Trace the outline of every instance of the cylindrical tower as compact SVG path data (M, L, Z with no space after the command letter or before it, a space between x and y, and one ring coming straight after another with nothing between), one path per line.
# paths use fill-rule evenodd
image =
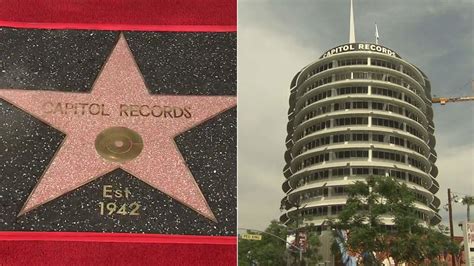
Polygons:
M364 179L370 176L392 176L407 184L416 194L415 208L421 220L429 224L437 224L442 220L436 211L441 201L434 195L439 189L439 185L435 178L439 172L435 164L436 159L433 117L431 102L430 84L426 76L416 67L403 59L391 49L380 45L368 43L349 43L329 50L316 61L303 68L294 78L291 83L290 105L288 116L287 132L284 175L286 179L282 187L286 195L282 201L282 206L285 211L279 220L285 223L296 221L301 226L312 224L319 227L328 217L335 217L342 210L347 198L346 187L355 181Z

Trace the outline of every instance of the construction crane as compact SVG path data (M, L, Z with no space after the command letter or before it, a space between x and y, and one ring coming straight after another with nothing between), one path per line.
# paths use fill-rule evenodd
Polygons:
M474 96L462 96L458 97L433 97L432 99L432 103L438 103L442 105L444 105L449 102L457 102L470 101L474 101ZM474 92L474 80L469 81L471 82L472 89ZM462 87L460 89L465 87L469 82Z
M440 103L438 104L444 105L449 102L453 102L470 101L474 101L474 96L463 96L459 97L438 97L432 98L432 103Z

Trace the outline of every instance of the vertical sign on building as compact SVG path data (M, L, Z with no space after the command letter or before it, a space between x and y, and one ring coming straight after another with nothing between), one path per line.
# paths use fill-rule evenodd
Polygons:
M464 231L464 242L466 261L466 265L470 266L474 266L474 223L470 222L465 222L464 225L465 230Z

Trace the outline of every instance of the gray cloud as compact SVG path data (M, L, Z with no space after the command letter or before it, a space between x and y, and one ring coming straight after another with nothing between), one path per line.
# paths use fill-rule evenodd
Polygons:
M263 228L270 220L279 216L279 201L284 195L281 190L284 146L286 134L286 115L288 107L289 84L294 74L306 65L315 60L326 50L348 41L348 27L349 1L320 0L316 1L245 1L239 1L238 55L239 139L239 222L241 226ZM469 86L457 89L473 78L473 1L421 0L417 1L355 0L356 36L358 41L374 41L374 21L378 24L382 44L395 50L404 58L421 68L431 80L433 93L442 96L474 95ZM446 190L449 186L455 191L466 194L474 194L474 173L471 166L474 156L474 102L434 106L437 144L440 190L438 194L444 205ZM454 218L459 220L465 217L465 206L455 206ZM446 212L441 209L440 214L444 217Z

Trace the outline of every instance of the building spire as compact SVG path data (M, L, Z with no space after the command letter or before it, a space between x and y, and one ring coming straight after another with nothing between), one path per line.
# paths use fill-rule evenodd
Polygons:
M378 44L379 42L379 34L376 22L375 25L375 43Z
M351 4L350 9L350 28L349 39L349 43L354 43L356 42L355 37L355 30L354 19L353 4L353 0L351 0L350 3Z

